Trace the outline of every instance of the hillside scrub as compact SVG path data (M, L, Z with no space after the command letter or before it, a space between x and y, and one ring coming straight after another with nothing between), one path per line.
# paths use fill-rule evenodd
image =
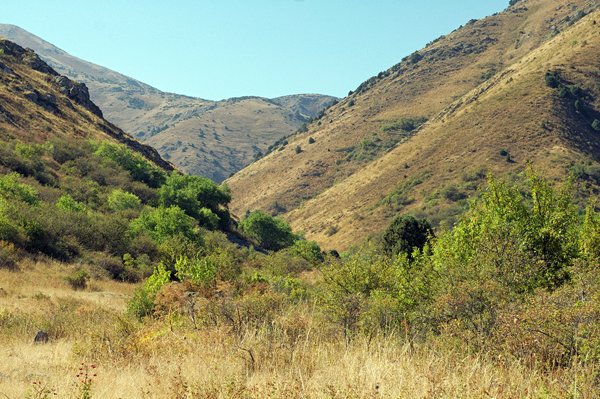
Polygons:
M600 217L593 202L584 211L576 207L569 184L555 189L544 179L530 173L526 188L490 178L486 187L452 229L440 229L434 237L426 223L421 221L424 240L407 240L411 218L400 218L390 226L387 240L365 243L338 258L323 254L317 244L299 239L281 220L258 213L240 223L279 234L263 236L285 246L277 251L260 252L232 244L223 232L202 230L180 207L142 209L140 215L162 209L178 216L164 228L140 222L143 231L129 232L140 249L145 239L155 253L146 259L155 270L129 297L126 313L102 310L78 302L50 301L45 305L57 316L49 329L53 338L71 343L74 357L97 365L98 375L91 384L91 393L114 392L125 386L135 386L149 393L188 396L228 397L239 391L248 397L412 397L438 391L441 396L479 398L484 390L498 398L521 397L531 393L561 397L566 389L576 397L591 398L600 387L594 373L600 362L600 283L596 277L600 252ZM13 337L25 330L30 335L44 316L23 310L5 311L0 300L0 323L6 343L19 345ZM85 282L84 291L68 291L80 296L103 283L102 278L75 268L69 278ZM46 375L44 383L56 389L66 389L63 379ZM124 256L123 262L131 268L144 268L141 257ZM484 371L494 378L495 384L474 375ZM12 273L15 278L33 269L25 264L22 272ZM168 366L174 361L182 365L178 370ZM59 366L68 371L72 359ZM76 308L80 318L68 316ZM345 366L339 370L340 352ZM204 366L198 366L197 358L202 356ZM396 376L407 375L403 383Z
M539 364L545 367L569 367L573 364L597 365L600 313L597 298L600 286L593 277L600 254L600 216L591 203L583 216L574 202L570 183L556 190L544 179L531 173L527 177L527 189L518 188L506 182L490 178L487 187L452 229L438 231L435 238L426 222L404 217L394 221L380 243L357 248L339 259L323 256L317 247L301 240L292 246L292 232L279 221L261 213L254 213L241 223L243 231L261 233L264 240L290 247L285 250L264 255L253 251L234 254L229 261L239 263L238 273L219 278L221 263L208 252L197 258L179 258L176 266L178 282L167 284L158 294L154 317L165 317L158 309L172 308L171 300L183 314L194 312L194 320L203 320L206 325L225 323L237 332L248 323L265 323L298 303L315 304L314 311L328 323L320 334L326 332L331 339L340 334L349 342L363 337L396 335L409 342L428 342L436 337L485 353L505 353L528 364ZM191 311L180 290L197 295ZM575 330L560 327L563 322L578 326ZM220 252L232 245L222 241ZM555 303L551 309L544 306L548 303ZM217 289L223 296L215 297ZM204 311L197 307L202 302Z
M187 177L175 172L167 173L137 153L121 144L75 139L68 142L62 139L54 139L42 144L26 144L14 139L0 143L0 151L4 155L0 162L0 239L27 253L45 255L68 262L85 259L102 264L113 277L131 279L131 274L122 275L127 266L124 262L119 266L103 260L99 253L105 254L105 258L154 258L162 252L159 248L166 239L178 235L200 241L201 231L218 229L225 230L232 228L227 206L230 198L227 188L200 177Z

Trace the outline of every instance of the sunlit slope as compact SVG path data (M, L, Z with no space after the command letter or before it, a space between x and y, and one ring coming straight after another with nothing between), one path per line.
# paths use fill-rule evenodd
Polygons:
M376 161L289 213L288 217L295 228L307 232L307 236L327 246L343 248L386 226L389 218L399 213L410 213L426 216L436 221L451 220L487 173L502 175L523 171L529 164L544 175L560 178L575 170L598 170L600 158L600 132L592 128L593 121L600 118L600 31L598 24L600 13L596 12L578 23L464 96L438 114L411 139ZM548 86L545 76L548 71L556 71L568 93ZM580 95L571 94L580 90Z
M161 158L156 150L137 141L104 119L99 108L90 100L87 87L60 75L44 62L32 50L26 50L14 43L6 40L0 40L0 137L1 141L17 139L23 142L34 143L42 143L51 138L79 139L84 138L102 140L114 140L127 145L165 169L172 169L172 165Z
M234 195L232 210L239 215L250 209L263 209L277 213L287 213L297 208L308 209L306 202L338 184L416 133L390 128L404 118L432 118L460 98L503 71L564 30L597 6L596 2L588 0L530 0L519 2L503 12L478 21L472 21L463 27L435 41L395 66L368 80L351 95L327 111L322 118L309 126L309 132L295 136L288 144L279 148L264 158L239 172L228 181ZM383 196L385 192L373 192L349 199L356 204L367 201L364 195ZM421 141L420 157L426 153L429 143ZM402 170L399 174L402 178L406 172ZM493 122L482 119L479 123Z
M23 46L32 48L56 70L74 80L85 83L89 88L92 100L101 108L106 118L143 142L152 145L163 155L185 172L202 175L220 181L247 165L277 140L293 133L334 101L334 97L315 94L300 94L271 99L256 97L248 97L216 101L163 92L142 82L106 68L75 57L40 38L16 26L0 24L0 35Z

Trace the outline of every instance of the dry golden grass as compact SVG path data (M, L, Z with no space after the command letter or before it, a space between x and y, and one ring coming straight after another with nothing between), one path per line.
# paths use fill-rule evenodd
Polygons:
M484 168L500 175L509 174L523 169L529 161L550 177L564 174L570 163L589 157L595 144L585 150L573 133L581 130L570 122L570 118L554 101L557 95L544 85L544 73L551 68L563 69L570 80L597 94L595 79L600 45L597 26L591 21L600 19L597 12L571 27L566 22L577 10L590 9L595 3L587 0L567 1L530 0L502 13L468 25L426 48L422 53L479 45L487 38L497 40L482 51L437 59L432 55L396 74L381 78L369 91L352 96L356 104L350 108L347 99L331 109L318 125L312 125L310 132L296 137L283 151L274 153L238 173L228 181L233 193L232 211L240 216L248 209L273 209L274 202L287 210L286 217L293 227L328 248L345 249L384 227L394 212L387 212L376 204L398 186L425 175L431 176L409 194L414 202L401 212L422 213L443 219L453 205L442 198L432 205L426 201L451 185L463 185L462 176ZM340 151L381 130L381 125L404 116L427 116L431 120L416 136L370 163L340 161L346 154ZM509 163L497 154L503 148L509 148L517 163ZM497 68L497 75L484 82L481 75L492 67ZM553 26L560 26L562 33L550 41ZM301 145L305 152L294 154L295 145ZM315 137L317 144L307 145L308 137ZM546 131L540 127L545 120L551 128Z
M77 377L80 367L89 368L93 398L471 398L559 398L568 397L585 399L597 397L592 380L597 371L572 369L542 372L530 369L515 360L466 353L450 342L432 341L427 345L407 344L394 337L355 340L347 342L325 326L308 305L301 305L279 316L274 322L256 327L246 326L236 334L226 325L207 325L195 331L186 317L171 314L159 321L142 324L132 321L123 315L124 301L131 292L133 285L104 281L92 281L95 291L73 291L64 284L63 277L69 272L70 266L40 263L23 265L20 272L0 271L0 285L3 289L0 307L0 396L13 399L31 397L40 390L38 382L61 397L81 398L81 379ZM51 325L51 342L34 346L32 339L38 326L34 324L48 317L58 318Z

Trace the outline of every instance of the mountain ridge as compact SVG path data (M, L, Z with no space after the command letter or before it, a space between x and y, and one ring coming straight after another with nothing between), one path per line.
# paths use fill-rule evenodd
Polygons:
M139 152L157 165L166 170L174 170L173 165L161 158L155 149L139 142L108 121L104 119L101 110L91 101L88 89L85 84L76 82L58 73L46 63L34 52L10 41L0 39L0 72L6 87L1 95L4 103L0 107L0 120L5 123L5 134L20 136L25 129L30 130L29 134L34 141L49 136L50 132L62 129L52 129L52 121L39 110L29 110L28 102L74 126L69 126L76 136L85 136L84 130L92 130L94 136L105 135ZM42 75L43 79L29 75L28 71L18 70L22 65ZM68 114L75 112L83 122L91 126L79 127L80 122L73 123L74 117ZM37 125L45 120L49 124L42 131ZM81 113L73 103L85 109L89 114ZM67 100L61 101L59 95L64 95ZM36 130L40 133L40 137L36 137ZM6 62L9 56L12 62ZM17 98L24 103L17 103Z
M531 0L517 3L503 12L469 24L435 41L391 68L368 80L337 105L329 109L322 118L308 127L308 132L289 138L289 143L241 171L227 181L234 195L232 210L239 215L254 208L282 214L298 229L325 246L343 249L382 229L388 220L400 212L408 212L442 221L451 221L459 213L463 199L474 186L480 184L487 172L480 173L480 169L490 169L501 175L524 169L526 154L521 153L518 144L528 145L536 140L517 132L527 131L534 135L545 135L536 130L568 131L569 118L580 117L571 109L566 122L554 117L552 96L542 89L545 69L538 71L538 81L522 82L524 90L518 94L531 101L515 104L503 97L496 100L507 107L473 118L473 104L477 105L496 80L510 79L508 70L548 41L551 36L562 36L576 25L597 17L584 17L598 6L590 1L562 1L555 3ZM595 66L593 58L576 64L586 51L598 55L597 38L593 34L587 39L586 50L574 52L573 66ZM584 76L580 82L573 80L565 86L588 84L590 113L596 109L596 88L590 78ZM564 162L597 162L597 158L587 152L567 155ZM397 127L411 119L427 118L430 122L405 131ZM451 137L442 134L451 122L465 125ZM530 104L548 104L550 111L532 113ZM484 153L465 163L458 154L470 152ZM445 136L445 146L456 150L453 155L440 145L433 144ZM538 166L552 170L545 160L538 159ZM385 168L385 184L375 184ZM542 128L544 115L553 122ZM457 170L476 177L459 176ZM489 141L479 140L485 131ZM564 51L570 51L574 45L567 44ZM432 162L446 165L443 170ZM429 134L430 142L422 138ZM590 130L588 119L585 129Z
M48 42L14 25L0 25L0 35L33 49L55 69L75 80L85 83L89 88L92 100L100 106L107 119L141 141L157 148L160 153L186 172L206 176L220 182L251 162L277 140L293 133L335 101L335 97L313 94L284 96L273 99L251 96L213 101L195 97L164 92L147 84L101 66L77 58Z

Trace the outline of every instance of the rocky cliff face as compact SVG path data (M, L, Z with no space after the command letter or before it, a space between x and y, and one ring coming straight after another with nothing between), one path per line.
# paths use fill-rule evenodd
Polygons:
M83 106L99 117L103 116L99 107L91 101L89 91L85 84L76 82L64 76L62 76L41 59L32 49L25 49L17 44L10 41L5 40L0 43L0 48L4 55L14 57L17 61L22 63L39 72L49 75L53 77L53 81L58 87L60 92L65 95L70 99ZM34 90L29 96L32 101L37 102L46 106L52 107L55 102L52 98L42 96ZM7 67L0 63L0 68L6 69ZM6 72L13 72L9 70Z

